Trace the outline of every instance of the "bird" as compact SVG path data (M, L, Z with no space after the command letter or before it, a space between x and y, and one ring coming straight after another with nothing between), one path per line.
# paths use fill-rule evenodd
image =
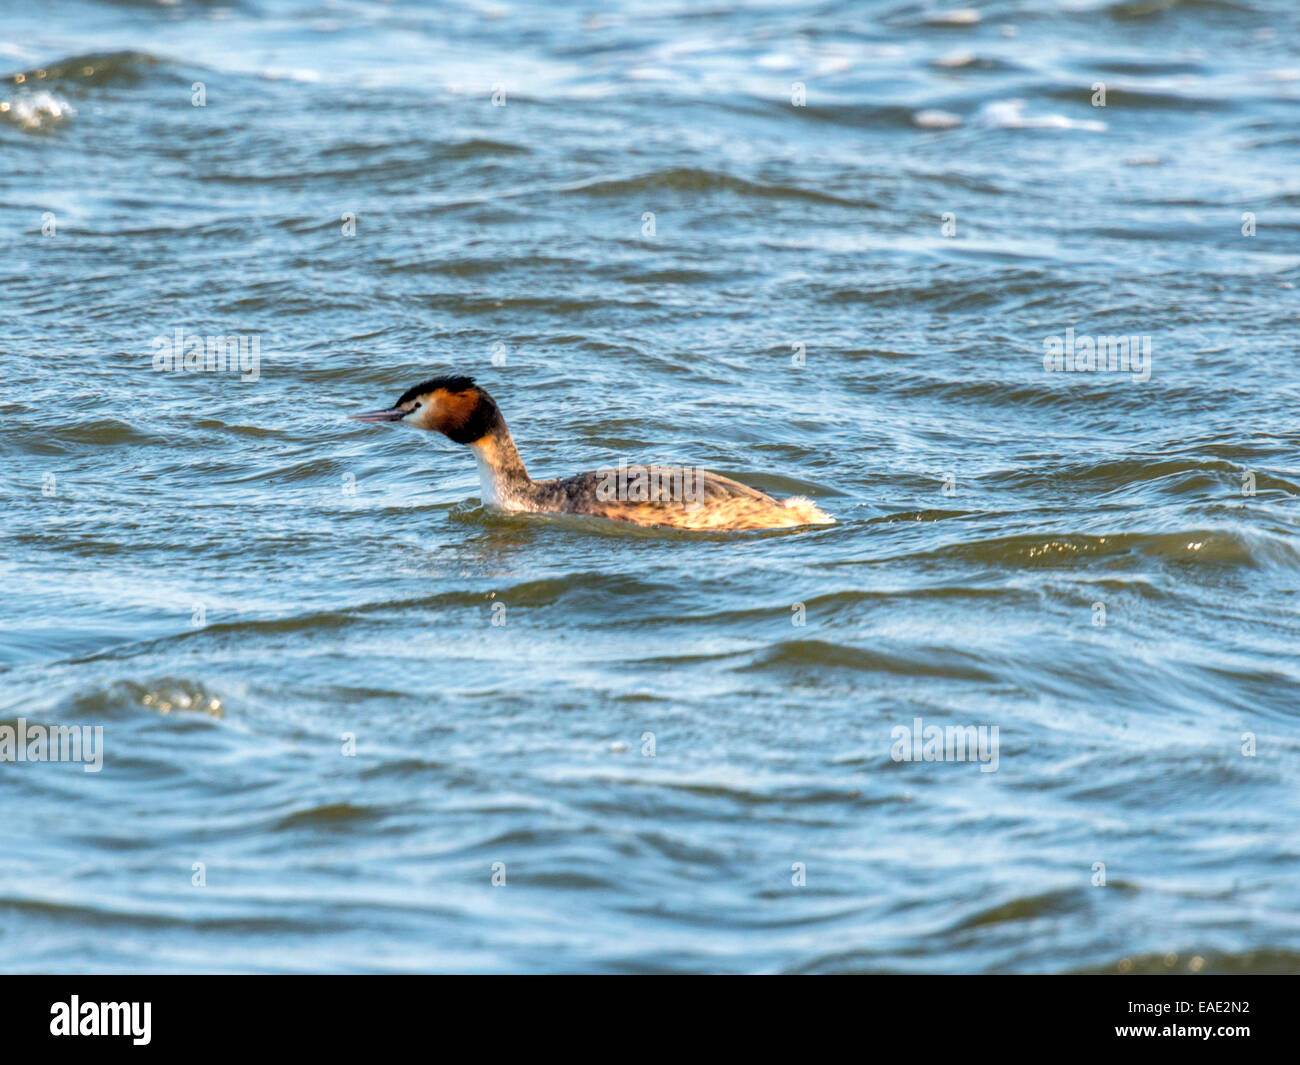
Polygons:
M457 444L468 446L476 456L483 505L510 512L593 516L640 526L658 526L692 530L755 530L833 524L836 520L805 497L776 499L748 485L696 467L628 465L624 460L617 465L564 478L531 479L499 408L491 396L468 375L437 376L406 390L392 407L351 415L360 422L395 423L441 433Z

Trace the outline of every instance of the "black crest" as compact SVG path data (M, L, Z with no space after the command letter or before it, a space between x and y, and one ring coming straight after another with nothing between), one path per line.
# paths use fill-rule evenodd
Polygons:
M475 382L471 377L462 375L434 377L409 389L400 397L395 406L399 407L405 403L421 395L430 393L440 388L452 393L458 393L475 389Z

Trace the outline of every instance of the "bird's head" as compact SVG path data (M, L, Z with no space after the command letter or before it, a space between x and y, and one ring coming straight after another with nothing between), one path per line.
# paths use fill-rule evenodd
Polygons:
M420 429L439 431L455 442L467 445L479 440L490 432L499 414L496 404L486 392L466 376L441 376L430 379L407 390L391 408L352 415L354 420L370 422L397 422Z

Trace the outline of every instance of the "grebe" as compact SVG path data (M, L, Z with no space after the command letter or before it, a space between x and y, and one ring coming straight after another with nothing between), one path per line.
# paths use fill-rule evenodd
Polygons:
M834 524L834 519L805 498L795 497L780 501L739 482L695 468L624 465L585 473L565 479L531 480L495 401L468 376L439 376L408 389L392 408L354 415L353 419L368 422L396 422L426 430L435 430L475 451L484 504L510 511L597 516L644 526L668 526L687 529L741 530L787 528L810 524Z

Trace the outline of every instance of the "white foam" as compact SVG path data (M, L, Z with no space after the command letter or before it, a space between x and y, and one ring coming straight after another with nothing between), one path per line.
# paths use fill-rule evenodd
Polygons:
M975 117L979 125L1011 129L1040 129L1079 130L1093 132L1105 132L1107 124L1098 120L1074 119L1064 115L1052 114L1029 116L1024 113L1025 102L1022 98L992 102L982 107Z
M930 25L957 26L974 25L980 22L981 16L977 10L970 8L962 8L934 14L926 17L925 22Z
M921 128L930 129L949 129L959 127L962 123L961 117L950 112L934 109L916 112L913 116L913 123Z
M57 122L75 113L70 104L43 90L35 93L22 95L9 99L0 99L0 118L6 118L14 122L23 129L33 129Z

